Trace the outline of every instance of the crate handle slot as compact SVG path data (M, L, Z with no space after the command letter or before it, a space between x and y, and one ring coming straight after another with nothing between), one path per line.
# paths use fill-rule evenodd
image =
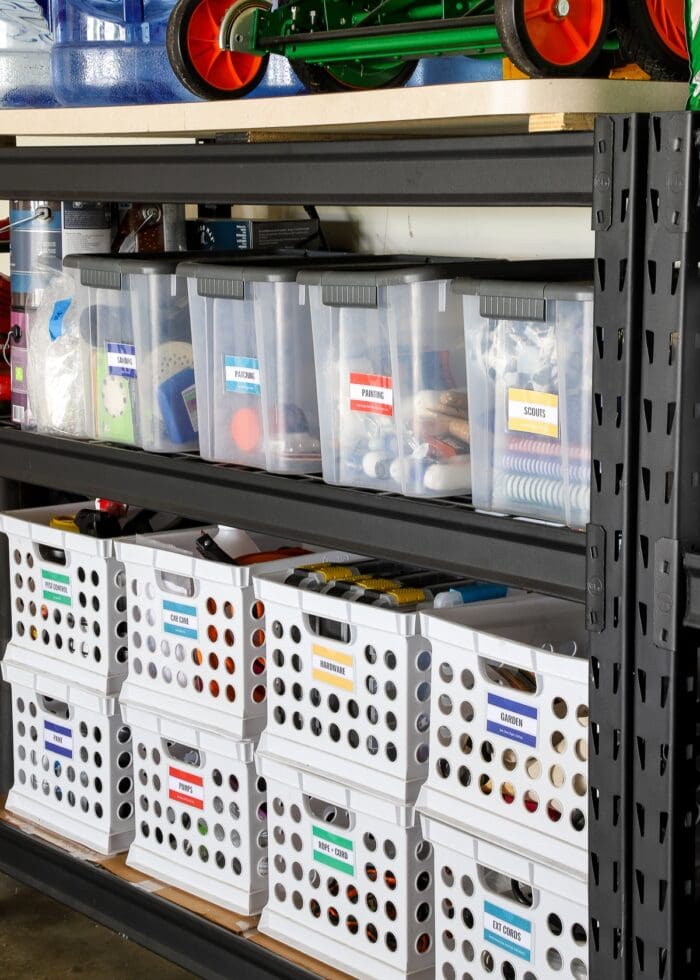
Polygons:
M508 900L521 907L532 908L538 904L539 893L530 884L486 866L479 864L476 869L481 884L484 889L502 900Z
M195 594L195 582L193 578L186 576L178 575L174 573L156 570L156 580L161 591L170 594L192 598Z
M66 720L70 719L71 710L69 706L66 702L43 695L38 695L37 699L43 711L56 717Z
M65 550L52 546L40 544L39 543L38 548L39 555L42 560L46 562L64 566L67 564L66 555Z
M541 689L540 677L535 672L508 664L507 662L479 657L479 665L482 676L489 684L509 689L528 696L536 695Z
M203 754L199 749L168 739L162 739L162 746L164 754L171 760L187 765L193 768L203 768L205 760Z
M337 643L349 644L352 640L352 630L349 624L324 617L320 617L315 615L305 615L306 626L308 632L317 637L330 640Z
M304 793L303 802L308 816L315 820L319 820L330 826L339 829L350 830L354 822L354 817L349 811L337 805Z

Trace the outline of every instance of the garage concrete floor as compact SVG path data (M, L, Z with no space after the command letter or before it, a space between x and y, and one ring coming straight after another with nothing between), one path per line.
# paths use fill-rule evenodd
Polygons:
M43 895L0 874L0 977L5 980L70 980L82 977L89 980L191 980L193 975Z

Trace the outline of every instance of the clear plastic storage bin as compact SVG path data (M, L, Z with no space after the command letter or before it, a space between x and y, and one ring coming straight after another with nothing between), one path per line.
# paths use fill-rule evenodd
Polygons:
M357 272L304 271L298 280L309 289L314 341L324 479L329 483L398 491L416 496L446 496L466 493L471 488L462 312L459 298L449 289L452 276L466 272L460 265L430 265L396 270Z
M136 445L154 452L194 451L198 448L197 408L189 311L185 283L174 274L182 255L173 254L158 256L114 256L72 255L63 260L66 267L79 269L81 288L88 293L84 304L87 329L93 348L93 379L97 437L105 441Z
M258 768L267 785L269 813L270 895L259 926L261 931L352 976L377 980L400 980L406 976L419 980L434 980L432 851L422 838L417 812L412 807L398 806L387 799L293 767L281 759L258 752Z
M14 770L14 784L7 798L7 809L67 838L106 855L127 850L134 835L134 794L131 732L122 719L117 698L66 682L59 670L36 671L27 665L25 651L10 644L2 662L2 678L11 685Z
M553 598L530 596L506 603L492 602L421 614L421 631L432 647L430 766L418 803L422 811L566 871L586 875L588 863L588 663L583 609L579 604Z
M579 528L586 526L590 509L591 410L593 338L593 287L580 285L460 280L453 285L456 292L463 294L473 478L472 497L476 507L547 520Z
M127 671L127 628L125 579L123 566L116 556L114 540L73 533L50 525L51 518L75 513L76 505L55 506L9 512L0 515L0 528L9 538L9 584L12 607L12 641L23 650L24 662L33 669L55 674L70 683L95 689L105 695L118 694Z
M191 317L197 328L193 337L200 429L200 452L205 458L286 473L318 472L322 467L310 313L304 292L295 284L299 266L284 264L276 266L203 263L182 263L179 273L187 277Z
M442 980L486 980L490 977L509 980L585 980L588 976L588 893L586 881L542 865L434 819L423 816L421 821L426 839L433 845L435 866L435 943L436 977Z
M247 916L261 911L267 897L268 863L267 807L264 781L255 774L254 743L210 732L192 721L166 719L132 702L122 702L123 719L131 726L135 757L136 797L136 834L127 859L129 865L186 892Z

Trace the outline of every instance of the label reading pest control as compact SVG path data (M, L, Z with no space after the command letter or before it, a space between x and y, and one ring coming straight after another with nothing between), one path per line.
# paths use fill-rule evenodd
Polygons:
M357 373L350 373L350 409L353 411L392 416L393 412L393 390L392 377Z
M163 629L166 633L195 640L198 638L197 608L168 600L163 600Z
M52 752L68 759L73 759L73 749L72 730L68 728L49 721L44 721L44 746L46 751Z
M484 940L496 946L503 951L527 961L531 961L533 935L531 922L487 901L484 904Z
M196 434L198 431L198 417L197 412L196 389L196 385L192 385L181 392L182 396L192 429Z
M71 588L70 577L64 574L42 569L41 569L43 600L55 602L68 606L72 605Z
M183 771L171 766L169 770L169 799L199 809L204 809L204 782L201 776Z
M342 653L314 644L312 648L312 676L315 681L328 684L349 692L354 691L354 666L352 654Z
M136 350L135 345L109 342L106 344L107 356L108 375L132 379L137 378L136 359Z
M536 708L489 692L487 710L487 732L515 741L533 748L537 747L538 712Z
M225 390L230 392L259 395L261 391L259 362L257 358L224 355L225 377Z
M557 394L514 388L508 388L508 430L559 438L559 410L558 406L559 398Z
M313 825L312 829L313 839L313 856L314 860L336 870L353 876L355 871L354 862L354 850L352 840L327 831L325 828Z

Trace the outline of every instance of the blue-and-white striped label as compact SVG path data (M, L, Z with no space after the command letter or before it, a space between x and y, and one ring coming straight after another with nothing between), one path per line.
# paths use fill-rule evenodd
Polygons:
M501 908L485 900L484 905L484 940L496 946L506 952L529 962L532 955L533 929L531 922L507 910Z
M69 727L62 726L50 721L44 721L44 746L46 751L49 751L69 759L73 759L73 746L72 731Z
M224 355L225 381L225 391L232 392L259 395L261 390L259 362L257 358L228 355Z
M137 377L136 360L136 349L134 345L121 343L107 342L106 346L107 354L107 363L109 375L133 379Z
M164 632L194 640L198 639L197 609L193 606L183 604L168 600L163 600L163 626Z
M530 747L537 748L538 708L489 692L487 708L487 731Z

